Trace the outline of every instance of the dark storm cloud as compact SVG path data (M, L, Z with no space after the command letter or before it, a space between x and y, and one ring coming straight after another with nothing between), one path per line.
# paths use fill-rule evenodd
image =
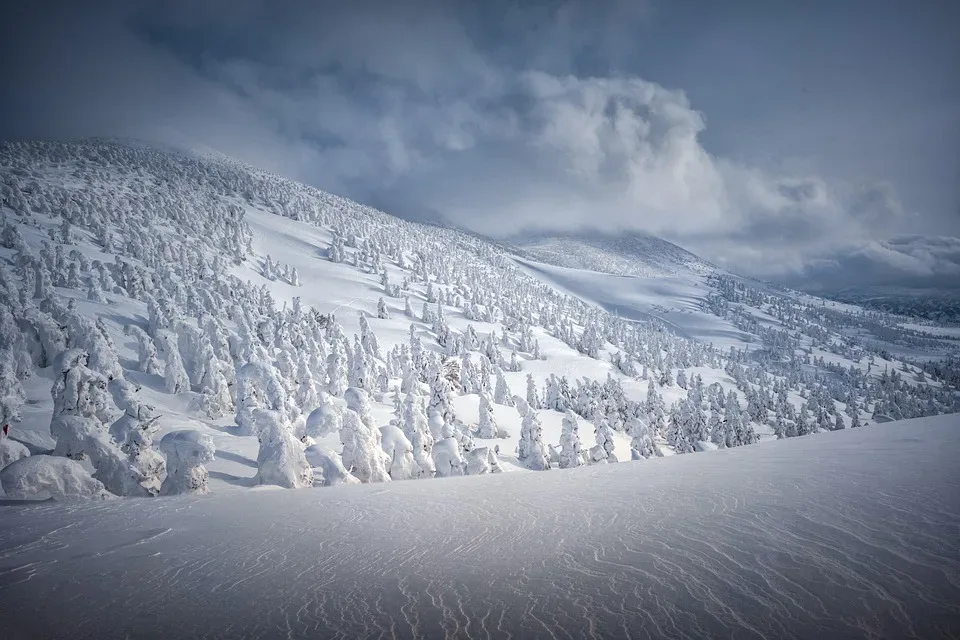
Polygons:
M901 231L958 232L958 193L940 174L955 160L941 141L959 133L946 116L957 98L956 83L933 67L947 59L937 31L914 43L927 60L911 78L897 76L911 65L889 57L869 35L849 36L846 50L833 22L847 21L880 38L898 19L905 35L916 29L883 2L871 4L876 17L817 4L801 15L795 8L736 3L723 14L699 4L577 0L522 3L419 0L340 3L209 0L202 2L26 3L13 10L1 27L6 98L0 105L0 134L7 137L127 135L216 150L411 217L445 218L483 233L506 234L525 228L631 229L664 235L726 266L769 276L803 273L811 260L865 270L870 259L834 261L835 252L854 246L873 257L879 240ZM823 131L844 142L842 165L805 150L803 139L826 141ZM896 156L887 146L917 137L930 152L877 165L876 159ZM798 29L816 24L816 56L788 48ZM919 215L897 197L903 184L939 207ZM831 90L815 97L790 93L800 85ZM857 175L859 165L879 167L876 175ZM924 8L915 19L936 25ZM860 68L849 67L849 57L864 61Z

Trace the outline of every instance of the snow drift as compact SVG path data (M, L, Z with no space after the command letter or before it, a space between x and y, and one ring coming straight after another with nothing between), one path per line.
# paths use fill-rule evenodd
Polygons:
M537 637L812 638L947 638L960 636L960 551L955 534L960 526L960 477L955 456L960 444L960 423L954 414L694 455L557 471L282 492L246 492L218 496L22 507L0 506L0 593L4 638L239 637Z

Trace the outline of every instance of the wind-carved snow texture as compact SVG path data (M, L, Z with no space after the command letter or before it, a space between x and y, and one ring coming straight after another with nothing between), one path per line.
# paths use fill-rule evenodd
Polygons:
M560 471L316 490L249 492L218 496L119 501L89 505L0 506L0 635L4 638L52 637L105 639L122 637L459 638L945 638L960 637L960 470L956 463L960 432L957 416L947 415L704 454Z

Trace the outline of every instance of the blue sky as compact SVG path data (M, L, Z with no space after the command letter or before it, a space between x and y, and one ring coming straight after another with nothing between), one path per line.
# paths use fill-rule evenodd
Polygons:
M274 3L250 0L159 3L117 2L36 2L17 9L1 28L7 99L0 105L0 133L5 137L129 135L213 149L409 217L441 217L484 234L505 235L531 228L630 230L659 234L739 272L791 281L871 283L870 272L892 281L956 286L960 275L960 51L949 29L960 22L960 3L846 0L842 2L552 1L528 2L441 0Z

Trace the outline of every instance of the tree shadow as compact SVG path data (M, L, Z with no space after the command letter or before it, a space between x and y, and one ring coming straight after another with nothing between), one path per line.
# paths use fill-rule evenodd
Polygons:
M232 452L218 450L215 454L216 459L231 461L252 468L257 468L257 463L254 461L248 458Z
M219 471L208 471L209 478L214 478L236 486L248 488L257 486L258 484L255 477L243 477Z
M242 437L248 434L242 433L240 428L237 424L225 425L218 425L214 423L204 421L205 426L211 429L230 435L238 437ZM221 454L218 450L217 455Z

